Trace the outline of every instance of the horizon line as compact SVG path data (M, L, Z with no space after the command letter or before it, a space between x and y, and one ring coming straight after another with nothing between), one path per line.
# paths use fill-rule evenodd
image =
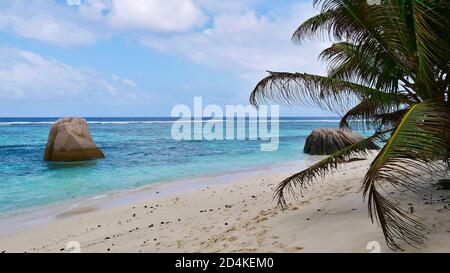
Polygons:
M57 118L55 119L63 118L67 118L71 117L76 118L179 118L181 117L163 116L78 116L75 115L71 116L0 116L0 119L7 118ZM281 116L278 118L339 118L341 117L335 116ZM213 117L191 117L194 118L215 118ZM228 117L224 117L222 118L226 118Z

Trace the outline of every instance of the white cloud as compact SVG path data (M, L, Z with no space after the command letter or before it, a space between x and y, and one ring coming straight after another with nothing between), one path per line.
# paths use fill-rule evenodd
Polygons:
M175 54L215 69L226 74L240 77L243 81L237 81L236 86L220 87L222 92L229 88L229 98L245 101L248 99L249 89L266 74L264 70L322 73L324 69L317 60L318 53L326 44L319 42L313 42L300 46L290 43L291 34L299 24L317 12L310 2L291 3L282 1L238 0L82 0L51 1L31 0L17 0L13 1L0 1L0 30L21 37L29 38L64 47L90 45L100 39L114 37L125 40L126 44L143 44L153 50L163 51L169 54ZM29 52L0 48L0 96L20 98L29 95L34 98L57 96L78 96L95 99L119 96L142 98L143 94L138 92L138 85L132 80L115 76L102 77L95 73L74 68L58 61ZM195 83L185 82L185 89L192 89L192 93L199 91ZM220 83L215 82L210 89L216 88ZM171 95L159 93L159 97ZM242 89L233 90L238 85ZM85 59L87 67L90 60Z
M151 35L145 36L143 40L144 44L154 49L169 52L176 52L186 56L196 62L209 65L238 75L242 78L253 81L265 74L265 70L302 71L313 73L321 73L323 69L316 57L326 44L319 42L311 42L301 46L291 43L290 39L293 32L300 22L316 13L311 4L304 3L289 7L284 13L265 15L259 15L253 10L220 13L215 16L211 27L200 32L183 34L166 37Z
M237 12L241 12L250 9L252 4L259 1L257 0L228 0L224 1L212 0L197 0L197 1L202 8L214 14L218 13Z
M201 26L207 18L196 4L191 0L82 0L66 0L66 4L61 5L53 1L27 0L16 0L5 3L0 3L0 31L5 31L21 37L37 40L65 47L88 45L94 43L97 39L115 34L126 35L132 30L158 32L183 32Z
M191 0L135 0L131 1L127 0L84 0L78 8L80 16L83 18L104 23L106 27L110 27L114 29L134 29L155 32L181 32L188 31L203 25L207 18L200 8Z
M127 0L112 0L111 12L108 16L108 20L113 27L132 28L138 28L161 32L173 32L186 31L202 25L206 18L200 9L190 0L135 0L131 1Z
M131 37L135 41L157 50L182 55L196 62L237 75L244 79L254 81L264 75L266 70L305 71L319 74L323 70L316 57L325 44L318 42L313 42L300 47L290 42L291 35L300 22L318 12L308 3L275 5L273 9L256 12L255 0L232 0L226 1L204 0L109 0L66 0L69 5L58 5L54 3L36 0L26 1L18 0L11 4L0 4L0 29L12 32L19 36L35 39L63 46L76 46L90 44L100 37L108 37L112 35L122 37ZM206 28L200 28L207 18L204 12L208 13L210 18Z
M110 0L85 0L82 5L79 6L79 13L82 18L85 19L92 21L100 22L104 20L105 19L105 15L111 8L111 4Z
M315 59L324 43L314 42L300 47L289 42L291 35L300 22L316 13L311 3L274 5L276 8L262 12L253 10L256 0L231 0L227 1L205 0L110 0L66 0L71 5L58 5L36 0L27 1L17 0L14 4L0 5L0 29L12 32L19 36L43 41L62 46L73 46L86 45L94 42L100 37L108 37L112 36L129 37L154 49L182 55L196 62L237 74L244 78L253 80L262 76L265 70L306 70L317 74L323 70ZM210 16L207 28L200 28L207 20L205 12Z
M96 35L91 31L86 28L80 26L78 21L71 17L70 13L64 9L51 5L47 2L33 0L25 1L11 1L9 5L0 5L0 31L7 31L21 37L38 40L61 46L76 46L90 44L96 40Z
M66 0L67 4L70 6L80 6L81 4L81 0Z
M18 99L25 98L46 99L50 98L55 99L63 99L68 100L73 97L90 100L102 99L116 97L119 99L136 97L140 91L136 89L136 85L133 81L114 75L110 80L102 77L98 73L78 69L63 63L57 60L46 58L33 52L19 50L12 48L0 48L0 97Z
M122 78L114 74L113 73L112 78L115 81L131 87L136 87L137 85L134 81L126 78Z

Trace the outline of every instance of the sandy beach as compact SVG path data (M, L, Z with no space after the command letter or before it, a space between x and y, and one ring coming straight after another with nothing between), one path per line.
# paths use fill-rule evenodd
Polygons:
M158 191L150 190L152 195L142 194L133 201L108 207L99 205L103 200L55 214L49 222L0 236L0 252L69 252L68 243L74 241L79 242L81 252L346 252L369 252L366 245L372 241L380 242L381 252L392 252L385 244L381 230L376 223L372 224L368 216L367 206L362 199L361 182L371 160L365 160L349 163L338 173L331 175L322 183L318 184L309 190L299 199L300 203L290 202L289 209L283 212L276 207L276 202L273 198L273 191L278 182L297 169L305 167L300 165L254 172L250 175L232 176L222 178L223 182L211 185L205 184L199 188L173 194L169 189L178 186L174 184ZM391 193L405 208L414 207L414 214L422 217L427 227L427 243L421 248L417 249L405 246L406 251L423 252L450 252L450 191L436 191L433 203L402 196L396 191Z

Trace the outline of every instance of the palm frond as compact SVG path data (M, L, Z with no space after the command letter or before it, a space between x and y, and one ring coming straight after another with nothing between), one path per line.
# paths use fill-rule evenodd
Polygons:
M445 173L445 165L442 160L446 158L445 152L450 147L446 137L450 115L449 107L439 101L428 101L413 106L405 114L393 133L391 137L373 162L364 180L364 197L368 199L369 211L373 221L376 215L381 226L388 245L394 249L402 249L397 241L402 240L414 246L421 245L424 241L424 237L421 232L424 227L418 220L393 202L381 194L379 188L387 184L399 189L407 190L420 196L424 196L424 191L429 181L425 174Z
M387 104L399 104L403 103L408 104L414 104L407 96L399 94L391 94L382 92L378 90L354 83L317 75L303 73L269 72L271 74L259 82L250 96L250 102L255 105L271 102L283 104L298 104L308 106L313 106L332 111L339 114L346 112L350 108L357 104L364 98L369 98L374 101L381 101Z
M450 171L450 1L446 0L382 0L380 5L368 5L367 1L341 0L314 0L314 6L320 6L320 13L303 23L294 33L293 40L301 43L307 38L328 36L336 42L320 54L320 59L328 64L328 77L298 73L272 72L256 86L249 100L255 105L270 102L319 107L342 115L341 126L345 128L359 126L366 129L373 125L376 131L395 130L391 137L373 162L364 180L364 195L368 200L372 221L376 216L380 223L388 245L394 249L400 249L399 240L404 240L413 245L419 245L425 240L421 232L422 225L417 219L399 207L381 192L382 186L391 186L421 195L428 181L423 174ZM286 206L284 193L300 189L346 162L348 156L366 151L363 141L342 151L283 181L277 189L280 207Z
M326 35L331 41L332 37L330 31L324 31L330 29L334 25L336 25L334 21L340 17L339 14L340 11L333 10L329 10L312 17L304 22L297 28L292 37L292 41L299 43L301 43L306 39L314 37L316 38L320 35L323 39ZM335 36L340 36L336 30L335 32Z
M417 77L417 85L419 86L424 98L429 99L442 94L436 94L440 89L436 87L436 83L434 74L436 67L448 69L448 57L450 53L448 39L443 39L442 35L445 37L450 31L449 21L448 16L450 15L448 10L449 6L448 1L436 0L432 1L413 1L413 14L417 48L417 59L418 64Z
M287 192L296 199L296 190L301 191L309 186L321 178L323 179L326 175L334 170L337 170L340 165L348 162L352 158L356 156L367 156L371 151L379 148L376 143L384 138L388 131L383 132L378 132L372 136L347 147L324 159L303 171L289 177L282 181L276 188L275 195L278 200L278 206L283 209L287 208L287 204L285 196Z
M407 105L390 103L386 104L382 101L374 101L370 99L364 99L364 100L346 113L342 117L339 125L341 129L362 130L360 131L373 130L382 131L395 128L395 127L399 122L407 109Z
M381 51L376 54L371 53L369 54L363 50L359 49L365 45L352 44L347 42L341 42L334 44L322 52L319 57L322 61L328 63L328 76L334 78L346 81L350 81L359 84L372 87L378 90L391 93L397 93L399 88L398 81L404 75L400 67L388 57L385 52Z
M320 0L315 2L315 6L321 4L321 14L326 16L317 15L315 19L302 25L294 32L293 39L295 41L300 42L307 38L315 35L323 37L326 33L338 41L344 40L361 45L359 49L365 55L375 55L382 52L387 53L386 57L397 64L406 75L415 78L414 65L406 56L405 58L404 38L397 35L408 29L406 23L401 19L400 14L392 12L391 5L368 5L367 1L341 0ZM391 31L384 31L385 27ZM388 12L390 16L385 16Z
M381 113L378 114L374 116L374 123L380 128L395 128L400 122L409 109L408 108L404 108L393 112Z

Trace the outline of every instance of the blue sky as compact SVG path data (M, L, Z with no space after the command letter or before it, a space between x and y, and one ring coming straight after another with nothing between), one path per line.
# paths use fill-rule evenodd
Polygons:
M266 70L323 73L325 67L317 61L317 54L327 45L322 41L312 41L300 46L290 43L290 35L301 22L316 13L310 1L244 0L72 0L22 0L8 1L0 0L0 116L169 116L173 105L181 104L193 105L193 96L202 96L205 104L248 104L248 97L255 84L264 76ZM281 107L283 116L325 116L330 115L317 109Z

